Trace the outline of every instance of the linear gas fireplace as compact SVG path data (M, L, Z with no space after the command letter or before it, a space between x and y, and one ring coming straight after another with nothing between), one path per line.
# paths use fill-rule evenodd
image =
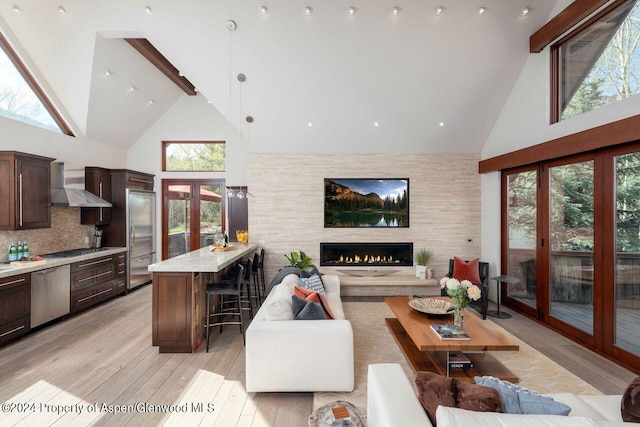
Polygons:
M341 267L348 266L413 266L413 243L320 243L320 266L337 266Z

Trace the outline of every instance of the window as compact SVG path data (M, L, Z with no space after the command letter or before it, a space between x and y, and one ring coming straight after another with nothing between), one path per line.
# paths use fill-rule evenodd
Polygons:
M640 2L636 0L618 0L612 2L609 6L552 46L552 75L557 76L552 79L552 122L566 119L634 95L640 91Z
M23 64L5 39L0 33L0 115L57 132L73 136L71 131Z
M226 157L224 141L162 141L163 146L162 171L188 171L211 172L220 172L225 171Z

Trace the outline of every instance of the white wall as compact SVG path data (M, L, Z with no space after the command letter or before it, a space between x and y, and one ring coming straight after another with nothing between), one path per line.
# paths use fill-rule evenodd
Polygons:
M538 144L605 124L640 114L640 96L632 97L564 121L554 124L549 124L550 110L550 82L549 78L550 60L549 46L540 53L530 55L513 90L498 119L481 153L482 160ZM496 172L482 176L482 259L491 262L491 275L498 274L500 269L500 174ZM559 1L551 17L560 12L567 5L568 1ZM495 299L495 285L491 285L491 299Z
M101 166L109 168L124 168L126 163L126 151L82 137L72 137L0 116L0 150L10 150L17 151L54 158L58 161L89 166Z
M230 126L228 122L213 105L209 104L202 96L189 96L185 94L155 123L142 136L127 152L126 169L155 174L154 188L157 194L157 253L161 254L161 179L187 178L194 179L226 179L226 185L247 185L247 163L248 143L245 138ZM162 141L181 141L226 141L226 172L162 172Z

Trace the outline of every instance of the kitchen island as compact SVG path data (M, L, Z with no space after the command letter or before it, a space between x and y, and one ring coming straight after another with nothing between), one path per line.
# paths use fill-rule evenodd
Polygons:
M215 281L227 270L244 257L251 257L258 244L242 244L233 242L234 249L226 251L212 251L210 246L150 265L147 269L153 273L152 320L152 346L158 346L161 353L174 353L195 352L204 340L204 319L206 311L206 285Z

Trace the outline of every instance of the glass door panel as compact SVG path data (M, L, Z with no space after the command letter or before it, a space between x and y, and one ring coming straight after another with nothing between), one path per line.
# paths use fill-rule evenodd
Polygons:
M549 314L564 323L593 335L594 316L593 312L594 232L594 161L576 163L549 168L550 191L549 202L549 243L550 247L549 266Z
M190 238L191 226L190 221L191 189L191 185L169 185L167 197L168 205L168 257L171 258L186 253L190 251Z
M616 177L616 209L615 222L616 232L615 293L615 334L614 345L635 355L640 355L640 338L637 332L637 326L640 319L640 152L615 157Z
M516 284L509 284L507 288L507 296L531 307L536 308L536 276L537 256L536 252L537 230L537 186L538 180L537 169L508 175L507 180L507 194L508 200L507 213L508 247L507 257L508 261L508 275L519 278L520 282Z
M222 234L222 187L219 185L200 184L199 189L200 207L199 211L200 225L200 247L204 247L215 243L216 235Z

